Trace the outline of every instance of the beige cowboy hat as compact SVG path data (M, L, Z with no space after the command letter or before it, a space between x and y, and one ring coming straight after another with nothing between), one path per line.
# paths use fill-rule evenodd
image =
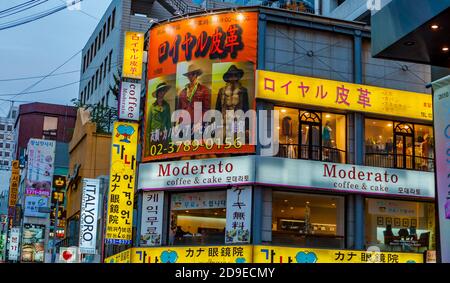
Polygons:
M239 81L243 76L244 75L244 71L243 70L238 68L234 65L232 65L232 67L231 65L225 74L224 72L223 79L225 82L229 82L230 77L233 75L237 76Z
M187 72L182 75L186 76L190 75L188 74L196 73L198 77L199 76L204 72L201 69L201 68L194 64L192 64L188 66L188 68Z
M168 93L166 92L172 87L165 82L161 82L163 83L159 83L156 88L155 91L152 92L152 96L156 98L156 93L160 91L163 91L164 94Z

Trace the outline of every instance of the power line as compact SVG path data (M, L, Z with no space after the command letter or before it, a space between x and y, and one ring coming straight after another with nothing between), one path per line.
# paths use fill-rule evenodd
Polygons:
M71 3L66 4L68 5L62 5L58 7L53 8L43 12L39 13L20 19L4 23L4 24L0 26L0 31L8 29L32 22L51 15L58 12L63 10L69 7L77 4L82 2L84 0L75 0Z
M41 78L47 76L47 77L51 77L68 74L74 73L81 72L81 69L77 69L79 70L68 71L66 72L56 73L49 76L47 75L32 76L20 77L14 78L0 79L0 82L15 81L25 80ZM86 70L91 69L96 69L100 67L101 67L101 65L99 66L91 66L87 68L86 69ZM110 63L114 66L117 65L117 61Z
M15 10L24 6L26 6L32 4L32 2L35 2L39 0L31 0L26 2L25 2L21 4L19 4L17 5L4 10L0 11L0 15L9 11L14 10Z
M40 90L35 91L27 92L22 91L21 93L17 94L9 93L11 94L0 94L0 96L9 96L14 95L12 98L16 97L20 95L31 94L35 93L39 93L53 90L58 89L71 85L82 82L83 81L87 81L91 79L92 78L86 78L81 80L80 80L69 83L54 87L46 89ZM116 66L116 64L112 64L112 66Z
M34 7L45 3L49 1L47 0L39 0L42 2L34 3L30 3L34 5L29 6L29 5L17 10L5 15L2 15L0 18L3 18L11 16L22 12L30 9Z
M98 21L99 19L100 21L100 19L80 9L81 10L77 10L80 12ZM61 2L66 3L64 0L58 0Z

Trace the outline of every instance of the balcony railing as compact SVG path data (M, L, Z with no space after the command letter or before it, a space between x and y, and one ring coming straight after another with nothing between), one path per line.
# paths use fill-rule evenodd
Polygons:
M365 158L365 165L369 166L389 168L409 169L423 171L434 172L434 158L429 158L418 156L388 153L366 153Z
M296 159L305 159L316 160L335 163L346 163L346 151L335 148L326 147L322 146L315 146L292 144L279 144L279 150L276 156L279 157L289 158Z

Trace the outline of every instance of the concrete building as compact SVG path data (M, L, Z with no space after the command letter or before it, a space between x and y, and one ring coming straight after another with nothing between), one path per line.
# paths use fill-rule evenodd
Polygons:
M70 161L68 179L66 208L67 212L67 216L66 229L67 233L65 239L57 244L57 247L65 247L78 245L80 224L79 223L81 200L83 188L82 187L82 178L102 178L109 175L110 158L111 148L111 135L98 133L96 124L90 121L90 113L80 109L77 114L77 119L73 137L70 142L69 147L69 157ZM100 194L102 199L104 194L104 190L108 185L107 181L103 180ZM103 203L99 203L99 216L103 213ZM99 218L99 231L101 231L103 217ZM98 233L98 242L101 243L101 233ZM95 261L99 261L98 257Z
M160 58L149 58L149 93L153 93L162 78L174 90L179 83L179 74L186 74L192 62L202 66L201 82L211 90L211 101L217 101L222 81L230 80L225 71L233 65L241 73L242 83L249 94L255 92L255 110L276 110L279 114L278 127L269 125L267 132L279 131L277 151L269 156L265 150L266 145L258 141L255 150L224 152L216 149L205 159L205 148L182 148L183 154L170 149L166 152L151 129L144 134L143 158L139 168L138 185L137 237L131 250L131 260L144 263L169 262L337 262L336 254L355 254L351 262L368 262L367 249L375 246L385 252L381 262L423 262L423 251L436 249L436 226L434 210L434 157L431 153L433 133L430 89L425 86L431 81L430 65L376 59L371 56L371 33L368 24L263 7L241 7L236 10L225 9L206 14L200 13L176 17L150 29L161 36L148 50L153 53L166 36L164 30L177 32L182 38L188 33L196 35L195 17L208 15L212 20L197 23L212 33L217 30L232 31L231 23L238 23L245 46L232 58L222 56L219 62L198 57L178 57L174 62L178 67L155 72L166 57L163 49ZM164 99L172 109L181 108L175 98L183 95L179 90L165 93ZM394 180L373 180L373 174L395 175ZM130 259L121 254L105 259L109 263ZM155 100L147 95L145 106L148 112ZM256 69L258 81L253 84L251 73ZM407 236L409 243L403 247L399 241ZM202 256L191 256L191 251L204 252ZM158 257L162 254L175 252L176 256ZM213 71L223 68L223 77ZM366 103L369 95L370 105L358 106ZM211 108L217 109L217 103L211 103ZM239 52L246 54L242 59Z
M9 111L8 115L5 117L0 117L0 170L9 170L11 167L11 162L14 158L15 149L14 136L14 124L18 114L18 106L13 106Z
M131 31L146 32L153 23L161 19L166 19L174 15L176 11L172 6L165 1L145 0L134 1L128 0L114 0L108 8L83 49L82 54L80 85L78 98L84 104L99 104L106 106L117 108L118 103L117 99L109 88L115 86L114 75L118 76L118 73L121 69L123 58L123 53L124 35L126 31Z

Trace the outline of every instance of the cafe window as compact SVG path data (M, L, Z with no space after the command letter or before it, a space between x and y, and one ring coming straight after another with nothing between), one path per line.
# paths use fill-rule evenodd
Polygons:
M433 130L431 126L401 122L370 119L365 119L365 164L370 166L411 169L426 171L434 171L434 139Z
M366 242L367 248L371 246L377 246L383 251L410 252L414 252L421 253L429 249L435 250L435 206L431 203L402 201L379 199L366 199L366 215L365 219L366 223L365 227Z
M177 193L171 194L169 238L169 245L197 245L224 244L225 240L226 212L226 191L221 191L194 192L190 193Z
M346 163L346 119L345 115L307 111L283 107L275 107L274 110L278 111L279 115L279 150L277 156L298 159L296 158L342 163Z
M291 245L302 247L327 248L344 248L344 198L338 196L318 195L289 192L273 191L272 206L272 244Z

